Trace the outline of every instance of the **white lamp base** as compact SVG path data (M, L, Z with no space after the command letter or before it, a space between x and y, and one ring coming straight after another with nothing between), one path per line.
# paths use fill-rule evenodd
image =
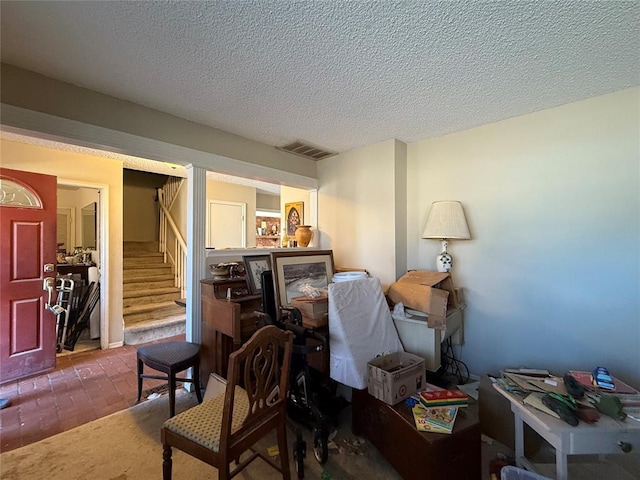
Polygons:
M452 256L447 253L441 253L437 258L436 263L438 272L450 272L452 265Z
M447 240L442 240L442 251L437 257L436 262L437 272L449 272L452 267L452 257L447 252L447 248L448 244Z

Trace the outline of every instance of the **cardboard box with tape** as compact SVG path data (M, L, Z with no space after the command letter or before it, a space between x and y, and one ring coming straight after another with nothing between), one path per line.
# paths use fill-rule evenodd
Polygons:
M368 392L376 398L393 406L424 388L425 376L424 358L405 352L395 352L372 360L367 363L367 382Z
M428 317L428 327L446 330L446 321L447 311L455 309L459 307L455 288L450 273L413 270L408 272L390 286L387 296L394 304L402 302L405 307L426 313Z
M315 299L302 296L293 298L291 302L292 306L299 309L303 318L303 326L310 328L315 328L327 325L328 321L328 297L323 297Z

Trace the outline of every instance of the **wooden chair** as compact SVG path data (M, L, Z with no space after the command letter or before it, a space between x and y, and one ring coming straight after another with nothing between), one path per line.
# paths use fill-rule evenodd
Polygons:
M170 480L172 475L172 446L217 468L219 480L229 480L254 460L259 457L281 473L284 480L290 480L290 472L286 431L286 410L293 335L274 326L265 326L257 331L240 349L230 355L225 393L204 402L166 421L161 430L161 438L163 446L163 480ZM275 429L277 434L280 462L280 466L264 454L252 448L256 442ZM249 449L253 453L240 463L240 456ZM235 461L235 468L230 468L231 461Z

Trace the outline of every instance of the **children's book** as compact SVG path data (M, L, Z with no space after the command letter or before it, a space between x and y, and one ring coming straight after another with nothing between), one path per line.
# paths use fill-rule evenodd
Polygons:
M621 394L638 394L638 391L629 385L614 377L613 378L615 388L612 390L605 390L593 385L591 378L591 372L570 370L569 372L574 378L588 390L593 391L605 392Z
M412 409L413 414L417 430L422 431L426 431L436 433L451 433L456 419L458 407L437 407L427 408L417 403Z
M458 389L448 389L450 390L426 391L421 391L419 394L421 404L426 407L447 406L468 406L469 397L466 393Z

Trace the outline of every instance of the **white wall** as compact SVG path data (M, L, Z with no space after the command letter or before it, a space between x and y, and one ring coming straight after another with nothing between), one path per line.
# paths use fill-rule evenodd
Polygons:
M454 281L465 290L468 305L465 315L465 341L461 356L475 374L494 372L505 366L545 367L561 375L568 369L590 369L603 364L615 375L640 387L640 156L639 88L635 88L492 124L456 134L412 144L408 150L408 268L434 269L440 242L420 239L430 204L437 200L453 199L463 202L473 240L450 242L449 252L454 256Z

